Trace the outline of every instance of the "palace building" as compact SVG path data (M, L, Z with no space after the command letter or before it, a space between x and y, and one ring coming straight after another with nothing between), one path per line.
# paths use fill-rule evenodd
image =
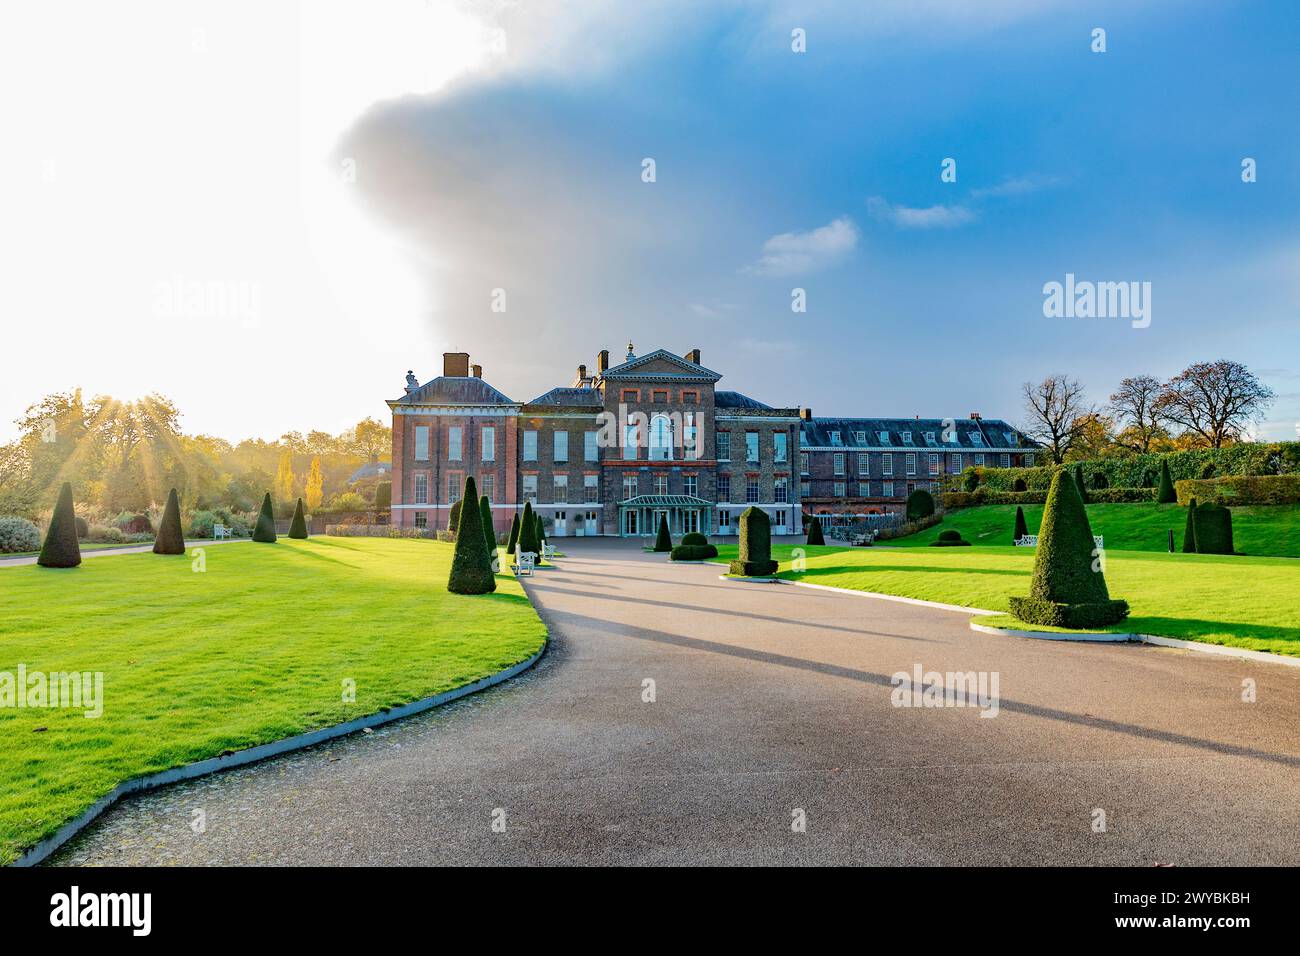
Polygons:
M735 534L738 515L752 505L768 512L774 534L802 534L804 513L835 515L898 512L909 492L967 464L1023 464L1032 459L1032 443L1001 421L814 419L806 408L772 406L740 393L716 388L722 376L704 365L698 348L680 356L661 349L638 357L630 343L624 361L612 366L608 350L599 351L594 368L579 364L572 382L521 403L487 383L466 353L444 353L442 375L422 384L408 371L405 395L387 402L392 412L392 524L401 528L447 529L450 507L460 499L468 475L491 501L495 529L504 533L526 500L541 514L552 536L589 535L654 536L664 515L674 536L694 530L713 535Z

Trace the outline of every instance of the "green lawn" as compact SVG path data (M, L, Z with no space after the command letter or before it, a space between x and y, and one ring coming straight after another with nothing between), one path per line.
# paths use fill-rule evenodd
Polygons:
M103 671L103 716L93 720L74 710L0 708L0 862L4 864L75 816L123 780L322 727L462 686L523 660L542 648L547 633L517 581L503 573L493 596L459 596L446 591L453 546L426 540L317 537L268 545L240 543L206 549L206 572L193 572L190 558L134 554L98 558L66 571L26 566L0 568L0 672ZM345 679L355 681L355 704L342 701Z
M1108 630L1138 632L1300 656L1300 563L1292 559L1180 554L1114 550L1106 548L1106 578L1112 596L1129 601L1133 612L1125 622ZM990 610L1007 611L1009 596L1028 593L1035 550L1010 547L931 548L850 548L827 546L773 545L773 557L781 562L779 576L829 586L876 592ZM791 550L798 546L806 551L807 570L799 574L790 571ZM736 545L719 545L720 561L735 557Z
M152 542L116 543L98 543L81 541L78 546L82 552L112 549L121 549L145 546L152 547ZM29 551L0 553L0 559L36 556L40 554L40 549Z
M1181 549L1187 510L1177 505L1151 504L1091 504L1086 507L1094 534L1103 535L1107 550L1150 551L1165 552L1167 547L1167 529L1175 530L1175 548ZM1237 551L1251 556L1300 557L1300 505L1232 507L1234 544ZM930 545L944 529L954 528L975 545L1012 546L1015 505L987 505L948 512L943 522L918 534L885 542L880 546L913 547ZM1043 510L1043 505L1023 506L1030 534L1037 534Z

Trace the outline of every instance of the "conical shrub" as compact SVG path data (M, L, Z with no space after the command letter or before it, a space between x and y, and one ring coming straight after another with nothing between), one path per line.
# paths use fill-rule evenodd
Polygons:
M78 566L81 562L71 484L66 481L61 488L37 563L41 566L53 568L69 568Z
M450 531L457 532L460 520L463 501L463 498L453 503L449 512L449 522L448 527Z
M1011 597L1011 611L1020 619L1032 623L1075 628L1105 626L1122 620L1128 613L1128 603L1110 598L1084 504L1074 475L1062 469L1053 478L1044 510L1029 598Z
M656 552L671 552L673 547L667 520L666 514L661 513L654 550Z
M1198 553L1196 530L1197 532L1197 499L1192 498L1189 503L1184 533L1182 548L1183 553Z
M807 545L824 545L825 542L823 530L819 520L816 516L812 516L808 526Z
M269 543L275 543L277 539L275 529L274 516L271 495L267 492L259 512L252 538L254 542Z
M1029 534L1025 517L1022 507L1017 506L1015 516L1013 537L1013 541L1017 541L1025 537Z
M288 534L288 537L292 539L304 539L308 538L308 533L305 519L303 498L298 497Z
M771 540L770 519L765 511L751 506L742 513L739 522L738 558L730 563L729 574L745 576L763 576L773 574L777 569L777 562L771 559Z
M538 540L536 516L532 508L531 501L527 501L520 523L520 534L517 544L518 553L532 553L540 556L540 541Z
M186 552L177 490L172 488L169 492L162 517L157 531L153 549L154 554L182 555Z
M1158 503L1173 503L1177 501L1176 491L1170 473L1167 459L1162 459L1160 469L1159 488L1157 499Z
M507 554L512 556L516 554L518 541L520 534L520 516L517 511L513 518L510 530L507 546Z
M488 497L485 495L480 497L480 515L483 526L484 539L488 550L489 561L496 557L497 544L491 505Z
M453 560L448 583L448 591L460 594L480 594L493 592L496 588L495 576L492 569L483 531L481 510L473 504L479 499L473 477L469 475L466 479L463 501L469 502L468 506L462 507Z
M1079 494L1080 499L1085 505L1088 501L1088 491L1082 463L1075 465L1073 473L1074 480Z

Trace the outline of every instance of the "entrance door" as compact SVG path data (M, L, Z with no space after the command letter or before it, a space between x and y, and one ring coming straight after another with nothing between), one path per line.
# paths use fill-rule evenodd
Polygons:
M597 513L594 511L588 511L585 517L585 535L594 535L598 534L597 523Z
M633 509L629 509L624 512L625 516L625 521L624 534L628 536L634 536L638 534L638 512Z
M698 510L692 509L683 512L683 533L699 532L699 514Z
M562 537L567 535L567 513L563 511L555 512L553 524L553 535L557 537Z

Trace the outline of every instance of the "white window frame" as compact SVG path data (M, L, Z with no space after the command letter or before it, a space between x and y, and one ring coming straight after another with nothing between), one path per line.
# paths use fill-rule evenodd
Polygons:
M495 462L495 426L483 426L480 431L481 460L484 462Z
M430 456L430 444L429 439L430 431L430 427L425 425L417 425L414 429L414 460L419 461L428 461Z
M553 461L556 463L568 463L568 431L557 431L553 433Z
M529 429L523 432L522 453L522 460L528 462L533 462L537 461L538 448L538 431Z
M463 431L461 426L449 426L448 431L448 450L447 457L448 461L456 461L458 462L462 460L462 439Z
M594 462L599 460L598 431L586 431L584 434L584 460L590 462Z

